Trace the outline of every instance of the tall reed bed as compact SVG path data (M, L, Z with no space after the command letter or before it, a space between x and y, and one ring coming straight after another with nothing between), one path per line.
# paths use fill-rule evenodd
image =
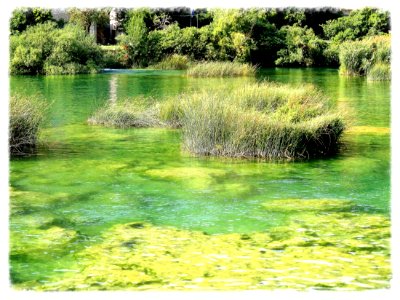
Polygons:
M176 54L172 54L172 55L166 57L161 61L148 67L151 69L170 70L185 70L189 68L190 62L189 58L187 56L183 55Z
M385 35L383 36L377 36L365 38L359 41L352 41L346 42L341 46L339 51L340 73L344 75L357 76L368 76L368 80L390 80L390 58L391 54L390 35Z
M246 63L233 62L223 61L217 62L200 62L189 67L188 72L187 70L187 75L193 77L216 77L239 76L254 76L256 72L256 67Z
M183 139L183 145L185 149L195 154L204 155L237 157L257 157L271 159L286 159L307 158L327 155L336 152L340 136L344 129L344 123L340 115L330 110L327 99L320 92L309 86L290 89L286 86L266 83L242 87L232 91L223 90L200 93L182 96L183 117L182 121Z
M47 106L44 102L35 97L28 97L17 94L11 96L10 100L9 123L9 149L11 155L19 155L32 154L37 147L39 130L44 117L44 112Z

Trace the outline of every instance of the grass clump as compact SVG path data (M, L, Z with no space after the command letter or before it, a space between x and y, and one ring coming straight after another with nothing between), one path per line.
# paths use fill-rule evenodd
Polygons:
M343 119L337 112L333 112L327 99L317 90L312 86L306 86L294 88L283 85L267 83L249 85L230 90L223 87L218 89L185 94L156 103L152 101L142 99L107 106L99 111L89 120L89 124L97 124L120 127L137 127L166 126L178 128L182 128L183 136L183 147L191 153L202 155L237 157L254 157L270 159L302 159L306 158L324 156L334 153L337 149L340 137L344 129Z
M386 63L379 62L375 64L368 70L367 75L367 79L371 81L386 81L391 79L391 70L390 65Z
M339 50L340 72L342 75L357 76L368 76L368 80L390 80L390 58L391 54L390 43L390 35L385 35L383 36L377 36L365 38L363 40L355 41L351 41L343 43Z
M153 69L168 70L184 70L188 69L190 62L189 58L187 56L183 55L175 54L173 54L168 56L158 63L155 64L150 66L149 68Z
M159 126L160 124L157 111L156 106L150 106L150 99L139 98L131 100L126 100L119 103L110 103L96 112L92 117L88 119L88 123L92 125L102 125L110 127L126 128L133 127L152 127Z
M287 86L268 83L249 85L232 91L224 90L203 92L195 94L185 95L183 102L183 116L182 123L184 148L192 153L203 155L238 157L257 157L271 159L291 159L323 156L336 152L339 139L344 129L344 123L340 115L329 108L328 101L321 93L311 86L295 88L288 88Z
M10 100L9 129L9 149L11 155L17 155L32 154L37 147L39 130L44 117L44 112L46 108L46 104L33 96L29 98L21 95L16 94L11 96Z
M239 76L254 76L257 68L247 63L232 62L224 61L219 62L200 62L188 68L187 74L188 76L197 77L216 77Z

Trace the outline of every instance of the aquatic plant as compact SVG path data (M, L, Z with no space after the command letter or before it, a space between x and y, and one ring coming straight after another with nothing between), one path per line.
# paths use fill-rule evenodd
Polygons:
M339 53L340 68L339 71L341 75L360 76L369 75L369 80L390 80L390 58L391 52L390 47L390 35L368 37L358 41L351 41L343 43L340 48Z
M9 130L9 148L11 155L20 155L33 153L38 143L38 137L40 126L44 118L44 112L47 106L44 102L33 96L28 97L17 94L13 94L10 99Z
M280 199L276 200L270 200L262 205L269 211L287 212L288 211L298 212L307 211L313 212L322 211L343 211L348 210L353 207L353 203L347 200L331 199Z
M189 58L187 56L183 55L175 54L173 54L166 57L161 61L155 64L149 66L150 69L172 70L183 70L188 69L190 62Z
M88 119L88 123L92 125L102 125L112 127L126 128L131 127L154 127L160 125L156 108L156 106L150 107L148 102L151 100L138 97L140 98L136 98L115 103L109 103L104 107L97 111L93 116Z
M214 62L211 61L207 62L200 62L189 67L187 71L187 75L193 77L215 77L238 76L254 76L256 72L256 67L246 63L224 61Z
M207 91L183 95L179 101L183 102L183 112L182 124L184 148L193 153L203 155L240 157L258 157L270 159L283 159L306 158L331 154L337 150L338 142L345 125L341 116L330 109L327 101L321 93L311 86L292 88L282 85L266 83L245 86L231 91L222 89L215 91Z
M368 70L367 75L367 79L371 81L383 81L390 80L391 78L391 69L389 64L379 62L375 64Z
M237 233L212 235L169 227L159 227L138 221L114 226L102 235L102 242L91 246L78 253L79 264L75 268L80 270L72 275L66 274L49 282L39 283L34 288L40 290L217 290L280 289L289 288L299 290L319 289L342 290L361 290L388 287L390 278L389 245L390 223L387 217L376 214L325 211L321 208L317 214L315 212L294 214L287 225L262 232L241 234Z

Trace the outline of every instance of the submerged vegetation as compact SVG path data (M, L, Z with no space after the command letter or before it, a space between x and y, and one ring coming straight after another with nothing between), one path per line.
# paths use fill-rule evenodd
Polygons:
M225 88L180 95L179 97L155 104L148 103L137 106L136 101L114 105L110 105L96 113L93 117L89 119L89 123L121 127L146 127L162 124L174 127L182 127L184 148L195 154L218 156L245 157L257 157L271 159L282 159L305 158L328 155L336 151L341 134L344 129L344 122L342 117L330 109L328 101L318 90L311 86L292 88L283 85L268 83L260 83L237 88L231 91Z
M16 94L11 96L10 101L10 112L9 116L10 120L9 129L9 148L11 155L20 155L33 153L38 143L38 137L40 126L44 117L44 111L47 107L44 102L34 97L27 97Z
M352 202L344 201L345 206L341 208L342 200L317 200L298 199L290 204L295 214L291 216L286 225L256 233L208 235L197 231L190 231L169 227L160 227L141 222L133 222L117 225L104 233L100 242L84 249L76 254L80 263L51 282L37 282L34 288L38 290L57 291L96 290L211 290L266 289L288 288L298 290L320 289L331 290L362 290L388 287L390 278L389 248L390 224L388 218L378 214L361 213L357 214L350 212ZM53 231L57 233L48 243L57 247L69 239L77 238L76 233L63 230L55 226L48 229L35 229L31 232L42 237ZM279 200L283 213L290 199L273 200L278 205L271 205L266 201L265 211L266 215L274 211L279 212ZM40 241L37 246L32 244L32 255L43 248ZM17 288L24 288L24 284L18 284ZM323 209L330 201L334 203ZM304 207L310 208L309 212L305 211ZM314 206L318 208L317 212L313 211Z

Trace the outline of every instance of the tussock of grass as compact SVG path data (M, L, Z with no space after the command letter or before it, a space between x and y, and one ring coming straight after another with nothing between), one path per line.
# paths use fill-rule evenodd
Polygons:
M138 98L130 101L126 100L120 103L110 103L96 112L92 117L88 119L88 123L92 125L102 125L110 127L126 128L133 127L152 127L159 126L160 124L156 107L151 107L149 103L152 101L142 98Z
M188 69L190 62L189 58L187 56L183 55L175 54L171 54L173 55L168 56L160 62L156 64L150 66L149 68L153 69L170 70L183 70Z
M11 155L21 155L33 153L38 143L38 136L40 125L43 120L44 114L43 114L46 108L46 104L35 97L30 97L30 98L17 94L10 97L10 112L9 116L10 120L9 129L9 149Z
M341 133L344 129L344 124L341 117L329 109L327 100L316 90L312 87L306 87L288 90L287 86L264 83L247 86L233 91L202 92L197 94L185 95L183 107L184 113L182 123L184 148L193 153L201 155L240 157L258 157L270 159L282 159L305 158L328 155L336 151Z
M390 80L391 78L391 72L390 65L386 63L383 63L379 62L375 64L368 71L367 75L367 79L371 81L383 81Z
M328 100L317 90L311 86L305 86L296 88L270 83L248 85L232 90L224 88L187 94L183 94L178 97L165 100L158 103L141 101L126 102L121 104L110 105L99 111L90 119L88 123L120 127L139 127L160 126L181 127L183 132L183 147L193 154L204 155L238 157L257 157L269 159L301 159L328 155L336 151L344 126L343 118L337 113L330 109Z
M201 62L189 67L187 74L188 76L197 77L216 77L239 76L254 76L257 68L249 64L242 63L236 62Z

